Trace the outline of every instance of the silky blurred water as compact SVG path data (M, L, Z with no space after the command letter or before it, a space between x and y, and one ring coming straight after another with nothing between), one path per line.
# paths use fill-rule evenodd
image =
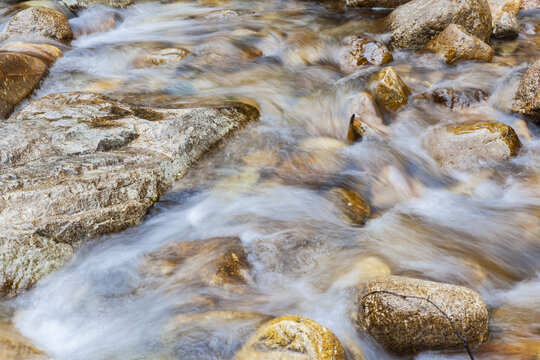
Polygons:
M396 359L354 328L350 315L354 303L351 288L364 277L355 263L374 256L389 266L392 273L463 285L480 292L490 309L490 340L475 350L477 359L537 359L540 346L540 130L529 122L528 133L518 132L523 145L518 156L505 163L482 164L464 171L441 168L420 145L432 127L473 118L497 120L517 128L520 118L507 112L521 72L539 55L538 38L540 16L534 12L519 17L524 30L517 39L492 41L497 54L491 63L464 63L449 67L430 55L394 50L394 66L415 95L438 88L478 88L489 94L488 101L458 111L414 101L395 114L385 114L388 136L380 135L333 150L320 150L328 141L321 136L346 141L351 99L359 92L370 90L371 77L381 69L372 65L352 74L340 72L337 59L342 39L353 34L382 41L388 38L381 18L388 12L342 9L337 2L293 1L232 1L146 2L119 11L98 7L83 12L69 21L79 36L67 48L33 98L60 91L90 90L135 103L158 106L246 101L261 108L262 119L241 131L187 174L152 210L139 227L92 241L80 249L71 263L10 304L15 308L15 326L56 360L129 359L229 359L249 334L243 322L180 322L175 325L174 316L207 312L204 299L212 299L214 311L234 311L278 316L288 314L305 315L331 329L348 348L360 346L368 359ZM248 255L253 282L241 291L152 277L140 269L148 254L176 241L202 240L222 236L239 236ZM372 206L372 216L363 227L351 225L326 191L334 186L346 186L365 195ZM135 62L149 50L175 47L191 51L178 66L137 67ZM319 156L323 152L324 176L300 166L297 174L282 174L278 169L282 161L306 152ZM416 359L468 359L464 351L421 353ZM0 21L4 21L22 4L0 4ZM208 15L223 9L235 10L239 16L220 19ZM204 265L202 261L183 268L184 275L196 275ZM115 28L93 33L97 25L114 19ZM263 164L246 162L246 157L257 153ZM305 140L316 138L309 147Z

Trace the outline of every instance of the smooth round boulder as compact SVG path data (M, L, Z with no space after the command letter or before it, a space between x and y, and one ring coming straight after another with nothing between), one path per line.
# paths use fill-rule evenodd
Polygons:
M385 276L371 279L360 286L356 302L358 309L356 325L369 334L389 351L401 354L407 354L425 350L464 348L464 338L470 347L484 342L488 335L488 313L486 305L479 294L465 287L398 276Z
M12 53L0 53L0 118L6 118L10 115L17 104L29 95L37 87L45 73L47 66L43 61L35 57L22 54Z
M50 45L42 44L37 44L14 41L15 42L10 42L4 45L0 48L1 51L12 52L20 53L39 58L49 64L54 62L62 56L62 51L58 48L54 46Z
M445 59L447 63L452 64L458 61L484 61L488 62L492 59L494 52L493 48L475 36L468 34L465 28L461 25L451 24L444 30L431 40L427 44L424 49L431 52L438 54Z
M379 72L376 86L374 91L376 100L387 109L393 111L408 103L408 96L411 92L407 85L403 81L399 75L393 67L389 66Z
M235 355L234 360L278 360L344 360L346 359L344 350L339 340L330 330L318 323L310 319L300 316L283 316L274 319L262 325Z
M524 115L532 121L540 124L540 60L537 60L524 74L521 78L518 89L514 97L512 111Z
M69 41L73 39L73 33L66 17L58 11L44 7L33 7L21 11L11 18L3 32L0 35L0 40L4 40L10 38L26 38L39 36L62 41Z
M492 23L491 12L487 0L412 0L394 10L387 19L392 32L391 41L392 46L400 48L420 48L424 46L434 37L451 24L462 25L468 33L477 37L484 42L488 42L492 32Z
M458 168L466 168L472 165L476 165L481 162L505 161L516 155L521 146L521 143L515 131L508 125L495 121L470 120L460 123L447 125L443 127L435 128L428 136L423 145L433 158L442 165Z

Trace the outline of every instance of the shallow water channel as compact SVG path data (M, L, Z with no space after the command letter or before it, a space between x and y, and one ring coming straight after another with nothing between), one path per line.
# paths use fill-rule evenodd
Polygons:
M61 91L90 90L135 103L154 106L191 105L242 100L259 106L262 119L237 132L179 180L168 194L159 200L140 226L84 244L70 264L40 282L32 291L10 302L17 329L56 359L229 359L249 334L250 320L205 319L194 315L216 310L274 315L304 315L330 328L348 348L360 346L368 359L408 358L388 354L379 345L354 329L350 315L352 298L349 288L362 279L365 271L378 271L365 266L374 258L387 265L392 273L462 285L480 292L490 310L490 339L474 351L477 359L540 359L540 130L507 111L524 66L539 57L539 13L520 14L519 20L523 30L516 39L492 40L496 55L490 63L464 62L450 67L432 55L393 49L394 66L414 95L438 88L474 88L487 92L488 99L465 109L453 109L414 100L397 112L385 113L386 133L354 143L346 143L352 98L361 91L368 91L379 66L367 66L354 73L343 73L338 66L341 41L351 34L382 41L388 38L383 19L389 12L343 9L338 2L204 0L185 2L165 1L145 2L123 9L91 8L69 22L79 35L56 63L33 98ZM462 171L439 166L420 145L431 127L466 119L496 120L515 127L523 145L517 157L503 163L483 164ZM251 265L251 283L246 287L220 288L194 281L205 264L205 257L195 257L172 277L154 276L144 265L150 253L177 241L200 240L223 236L240 237ZM371 214L364 226L353 225L327 192L338 185L362 192L371 206ZM144 51L165 47L188 49L190 53L180 66L133 67L133 63ZM468 359L465 351L420 353L414 359ZM117 26L106 31L91 32L96 23L113 18ZM0 19L4 22L19 4L5 3L0 6ZM240 16L207 16L212 12L225 9L235 10ZM283 161L304 154L294 164L283 171ZM343 141L342 147L327 138Z

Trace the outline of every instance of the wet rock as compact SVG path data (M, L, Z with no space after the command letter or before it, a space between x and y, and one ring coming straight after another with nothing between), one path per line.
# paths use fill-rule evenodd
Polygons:
M389 16L388 20L392 33L391 44L396 47L403 48L419 48L425 46L428 42L451 24L455 24L463 26L467 32L483 41L488 43L492 30L492 23L491 12L487 0L413 0L395 9Z
M28 339L23 336L16 330L12 324L8 324L0 323L0 359L9 360L45 360L52 359L46 354L40 350Z
M464 168L475 163L493 161L504 161L516 155L521 146L520 140L515 132L510 126L494 121L467 121L462 123L453 124L438 128L431 132L424 144L430 155L442 165L447 165L459 168Z
M460 89L442 88L418 95L415 99L424 100L435 102L434 103L442 105L451 109L468 107L486 100L488 96L485 92L479 89L469 88Z
M363 92L352 98L347 107L346 115L350 116L347 137L348 142L358 141L367 136L372 136L376 134L386 135L388 130L378 109L374 99L369 93Z
M307 318L299 316L283 316L272 320L260 327L253 335L242 347L234 357L235 360L272 359L278 359L291 360L296 359L345 360L345 354L342 346L336 336L329 330L323 326Z
M259 112L250 106L238 104L201 108L168 109L133 106L97 94L76 92L49 95L33 101L9 121L0 124L0 233L13 239L13 246L18 247L21 268L7 272L1 283L8 293L15 294L18 288L11 285L16 281L30 284L38 280L43 274L34 276L34 270L47 264L34 262L35 255L26 239L43 238L54 244L74 244L99 235L119 231L138 224L155 201L166 191L177 176L181 175L208 150L212 148L225 136L248 122L258 118ZM12 265L8 262L1 262L0 274ZM1 242L0 253L6 251L7 243ZM20 273L24 274L19 281L14 278Z
M61 50L56 47L51 45L41 44L36 44L20 42L9 42L0 48L1 51L10 52L20 53L31 56L36 57L44 61L49 64L54 62L63 55L62 54Z
M408 96L411 92L407 86L393 67L390 66L383 69L379 72L377 82L374 93L377 101L387 109L393 111L408 103Z
M479 61L489 61L493 58L494 51L490 46L478 38L467 33L464 27L455 24L451 24L443 31L426 44L424 49L431 52L436 53L445 58L446 62L452 64L458 61L468 60Z
M358 313L357 326L368 333L388 350L397 353L413 353L419 351L431 349L444 349L463 348L463 342L457 334L456 329L468 342L469 346L474 346L486 340L488 333L488 314L486 305L479 294L469 289L460 286L395 276L373 278L361 285L357 299Z
M10 20L5 28L0 35L0 42L10 38L29 38L39 36L62 41L68 41L73 39L73 34L67 19L62 13L45 7L33 7L19 12Z
M383 65L392 61L393 59L392 55L385 45L377 41L367 40L354 36L346 39L344 48L341 53L340 59L341 67L345 70L353 71L365 65Z
M175 359L230 359L234 354L234 349L239 348L244 341L262 324L273 317L264 314L235 311L213 311L197 314L179 314L165 324L162 343L171 345Z
M521 31L521 27L515 14L508 12L503 12L499 18L495 22L494 20L493 35L495 37L504 37L518 35Z
M142 68L154 66L176 66L180 65L182 61L189 53L189 51L183 49L173 48L167 48L165 49L156 49L148 51L145 55L137 57L133 62L133 66L136 68Z
M514 97L514 101L512 111L519 113L525 116L536 123L540 123L540 60L537 60L524 74L521 78L518 89Z
M120 8L125 7L132 4L134 0L59 0L63 3L72 11L75 12L86 9L93 6L105 6L115 8Z
M411 0L346 0L346 5L350 7L373 8L394 8L406 3Z
M222 286L248 283L252 281L249 272L250 267L240 239L233 237L225 237L196 241L176 242L150 254L143 268L146 273L159 276L173 277L173 282L183 283L196 281L211 286Z
M42 60L28 55L11 53L0 53L0 119L8 117L19 102L31 94L33 90L37 87L45 73L47 66Z
M358 192L340 187L330 190L329 195L330 199L338 206L352 223L358 225L363 225L371 212L369 205Z
M216 11L213 11L203 17L207 20L225 20L234 19L239 17L239 15L236 11L230 10L220 10Z

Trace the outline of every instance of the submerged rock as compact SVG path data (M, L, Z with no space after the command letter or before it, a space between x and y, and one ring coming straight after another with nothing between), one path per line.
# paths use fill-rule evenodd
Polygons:
M173 48L167 48L163 49L156 49L148 51L146 54L138 57L133 61L133 66L136 68L142 68L154 66L178 66L182 61L189 53L189 51L183 49Z
M239 238L231 237L225 237L196 241L176 242L148 255L147 260L143 266L143 270L147 273L157 276L174 277L174 282L183 283L196 281L212 286L220 286L251 283L252 279L249 273L250 266L247 260L247 256ZM192 269L197 269L196 273Z
M93 6L100 6L98 5L105 6L115 8L121 8L133 4L134 0L59 0L63 3L72 11L75 12L86 9Z
M5 29L0 34L0 42L10 38L29 38L39 36L62 41L68 41L73 39L73 33L66 17L61 12L44 7L32 7L25 10L18 12L8 23Z
M33 274L40 267L46 267L46 262L34 263L35 255L30 244L21 239L43 238L54 244L71 244L107 233L116 232L138 224L155 201L166 191L177 176L182 174L208 150L212 148L225 136L249 121L257 119L259 114L255 108L242 104L231 104L213 107L174 109L152 108L129 105L97 94L73 92L49 95L33 101L9 121L0 124L0 235L13 239L13 245L17 248L20 267L17 271L5 270L13 265L2 261L0 272L5 273L2 284L7 294L16 294L18 287L11 285L16 281L30 285L41 278L46 271ZM7 242L1 242L0 253L6 252ZM20 272L24 274L21 279L16 278Z
M451 109L458 108L468 107L486 100L488 96L485 92L479 89L470 88L460 89L442 88L418 95L415 99L422 100L427 100L442 105Z
M394 8L406 3L411 0L346 0L346 5L350 7L374 8Z
M451 24L443 31L435 37L425 46L425 50L436 53L443 57L447 63L451 64L461 60L485 61L489 61L493 58L494 50L490 46L475 36L469 35L461 25Z
M540 121L540 60L537 60L524 74L521 78L518 89L514 97L514 101L512 111L522 114L534 122L539 123Z
M46 353L39 349L28 339L23 336L16 330L12 324L8 324L0 323L0 359L7 360L46 360L51 359Z
M36 57L44 61L49 64L54 62L63 55L62 54L61 50L56 47L51 45L41 44L36 44L14 41L16 42L10 42L4 45L0 49L2 51L20 53L31 56Z
M392 33L391 45L401 48L417 48L422 47L438 34L451 24L462 25L468 33L477 37L484 42L488 42L492 31L492 21L490 9L487 0L413 0L395 9L389 16L388 20Z
M469 346L474 346L488 339L488 314L486 305L479 294L469 289L459 286L396 276L373 278L360 286L356 302L358 307L357 326L368 333L388 350L397 353L413 353L419 351L431 349L446 349L463 348L464 344L458 333L467 340Z
M37 87L45 73L47 66L43 61L35 57L22 54L12 53L0 53L0 119L7 118L12 112L15 106L22 100L31 94L33 90ZM0 165L2 163L0 155Z
M377 41L366 40L356 36L345 39L345 45L340 58L341 66L344 70L349 70L354 71L364 65L383 65L392 61L393 59L391 52L387 49L385 45Z
M411 92L407 86L393 67L389 66L381 70L378 75L377 83L375 89L375 97L379 103L389 110L395 110L408 103L408 96Z
M453 124L438 128L431 132L424 144L430 155L442 165L447 165L459 168L463 168L481 161L504 161L516 155L521 146L520 140L514 130L509 126L499 122L493 121L467 121L462 123Z
M266 359L301 360L309 360L313 359L322 360L346 360L344 349L335 335L328 329L314 321L304 317L298 316L283 316L274 319L262 325L242 347L234 357L235 360L252 360L257 359L262 360Z
M343 188L334 188L329 192L330 198L343 212L352 223L358 225L363 225L371 212L369 205L360 194L355 191Z

